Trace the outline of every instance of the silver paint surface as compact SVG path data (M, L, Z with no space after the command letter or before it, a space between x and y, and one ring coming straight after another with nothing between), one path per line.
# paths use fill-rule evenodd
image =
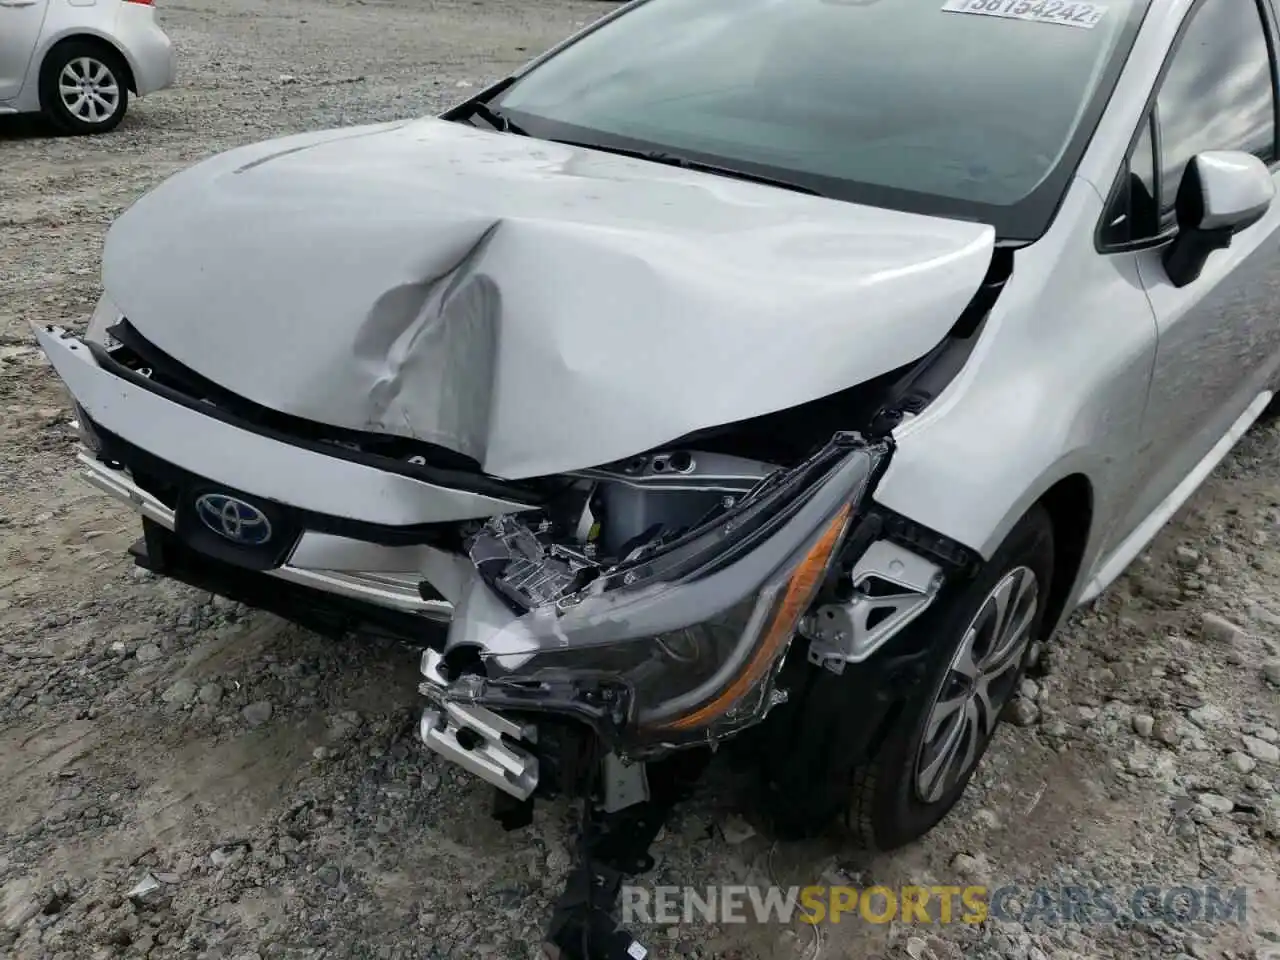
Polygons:
M326 424L413 437L471 456L491 475L520 478L598 466L706 427L775 411L824 396L918 358L940 341L979 284L990 260L994 232L987 226L872 209L691 171L431 119L293 137L232 151L181 173L142 199L111 228L104 253L105 292L141 333L169 354L233 392L270 407Z
M1094 232L1177 31L1194 5L1190 0L1153 5L1102 120L1050 231L1036 243L1015 253L1014 272L964 370L925 413L894 431L899 447L877 491L877 500L990 556L1024 512L1060 480L1084 481L1091 501L1084 556L1066 607L1106 585L1094 577L1120 569L1108 561L1137 553L1160 525L1145 524L1186 478L1224 451L1214 448L1228 434L1240 435L1260 408L1255 401L1275 384L1280 363L1280 322L1272 308L1280 291L1280 205L1273 203L1262 221L1235 237L1230 249L1212 254L1200 279L1179 291L1170 284L1160 263L1163 248L1129 253L1099 253ZM1226 110L1206 91L1206 110Z

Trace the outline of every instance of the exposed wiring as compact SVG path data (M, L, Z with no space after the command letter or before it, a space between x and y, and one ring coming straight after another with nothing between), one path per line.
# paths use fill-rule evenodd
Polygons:
M824 951L824 937L820 924L813 924L811 928L814 934L813 943L814 950L810 957L807 953L805 960L819 960Z
M816 923L811 925L813 936L811 944L812 954L806 949L804 960L819 960L824 951L824 937L820 925ZM773 887L780 888L781 886L774 872L773 865L773 858L778 846L775 840L766 854L765 873Z

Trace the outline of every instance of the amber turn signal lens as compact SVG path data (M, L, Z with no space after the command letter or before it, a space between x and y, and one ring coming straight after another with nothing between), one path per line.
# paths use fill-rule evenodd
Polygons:
M702 726L725 714L763 679L776 660L780 649L793 634L798 622L808 608L827 571L832 554L842 539L852 513L851 506L846 504L831 520L821 535L788 578L781 596L766 620L752 655L739 673L720 695L700 708L668 724L670 729L687 730Z

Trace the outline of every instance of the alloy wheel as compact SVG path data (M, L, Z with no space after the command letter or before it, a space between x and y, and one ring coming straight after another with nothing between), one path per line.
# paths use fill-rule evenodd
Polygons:
M926 803L935 803L970 772L997 723L1001 711L1013 694L1038 610L1039 593L1037 577L1029 567L1019 566L1009 572L993 587L970 622L930 708L916 766L916 793Z
M71 115L86 123L101 124L110 119L119 107L121 94L118 80L106 64L92 57L82 56L68 62L59 75L58 88L61 101Z

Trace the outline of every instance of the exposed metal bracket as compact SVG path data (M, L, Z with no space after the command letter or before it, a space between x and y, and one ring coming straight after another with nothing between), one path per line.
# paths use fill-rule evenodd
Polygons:
M889 540L878 540L870 546L857 562L850 575L854 595L847 603L823 605L805 617L799 631L810 640L808 660L839 675L847 664L865 661L931 604L943 582L941 567Z
M626 762L614 752L610 752L602 759L602 769L603 797L600 809L610 814L650 799L650 792L644 762Z
M443 695L448 683L440 669L442 658L436 651L428 650L423 653L421 669L424 680L418 689L434 703L424 710L419 725L419 736L425 746L517 799L526 800L538 785L540 761L518 743L536 743L536 729L531 725L521 725L485 707L449 702Z

